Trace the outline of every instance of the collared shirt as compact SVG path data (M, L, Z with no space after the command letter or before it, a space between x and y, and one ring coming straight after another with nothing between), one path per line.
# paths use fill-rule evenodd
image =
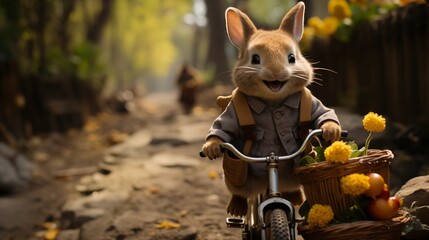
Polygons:
M249 155L257 157L268 156L272 151L277 155L284 155L293 153L298 150L299 144L299 132L298 128L300 111L299 108L301 92L298 92L291 95L282 103L275 106L268 105L260 99L255 97L245 96L249 105L256 124L254 135L256 138L252 143L252 147ZM244 144L243 133L239 124L234 105L230 103L222 114L215 120L210 129L207 138L211 136L217 136L225 142L229 142L241 150ZM315 129L320 127L325 121L330 120L339 123L337 116L333 110L324 106L319 99L312 96L312 101L311 128Z

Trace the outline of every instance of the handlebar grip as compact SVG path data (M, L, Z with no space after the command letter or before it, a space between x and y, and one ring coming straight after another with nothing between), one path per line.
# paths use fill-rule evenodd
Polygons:
M203 158L207 157L202 150L200 150L199 155L202 159ZM225 152L227 150L221 147L221 152Z

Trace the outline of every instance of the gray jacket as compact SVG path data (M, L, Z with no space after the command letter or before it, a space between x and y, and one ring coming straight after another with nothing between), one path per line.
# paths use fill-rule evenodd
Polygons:
M299 144L299 133L298 129L299 115L299 108L301 92L297 92L288 97L283 103L274 107L266 104L259 98L248 96L246 98L252 112L256 125L253 134L255 138L252 143L250 155L258 157L267 156L272 152L278 155L290 154L298 150ZM217 136L225 142L229 142L235 146L240 150L243 146L244 142L243 132L240 128L236 113L233 104L230 103L225 110L214 122L209 131L207 138L211 136ZM323 122L330 120L340 123L337 117L333 110L324 106L319 99L312 96L312 116L310 129L320 128Z

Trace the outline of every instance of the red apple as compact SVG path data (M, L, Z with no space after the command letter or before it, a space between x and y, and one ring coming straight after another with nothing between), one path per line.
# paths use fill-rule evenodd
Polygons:
M364 192L364 196L365 195L374 199L381 194L384 188L384 184L385 184L384 180L382 176L376 173L370 173L366 176L369 176L369 182L370 186L368 190Z
M390 197L388 200L389 205L391 206L394 211L395 209L395 212L401 207L403 202L402 199L395 197Z
M383 190L382 191L379 196L379 197L387 200L388 198L389 200L390 194L389 189L387 184L384 184Z
M381 198L377 198L369 203L366 210L369 216L375 220L384 220L391 219L396 212L398 210L394 210L392 206L389 204L388 200Z

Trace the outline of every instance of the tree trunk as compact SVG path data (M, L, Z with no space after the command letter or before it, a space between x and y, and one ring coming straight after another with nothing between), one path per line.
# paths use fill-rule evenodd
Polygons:
M222 82L230 82L230 77L227 73L229 66L225 51L226 34L225 25L225 21L224 12L226 8L224 1L205 0L207 8L207 15L209 27L209 46L206 65L209 66L213 64L215 68L215 80Z
M20 3L17 1L3 1L2 4L4 26L0 30L0 36L2 44L0 47L0 126L0 141L4 141L12 145L13 145L15 137L19 137L23 134L21 130L22 124L22 118L21 114L22 106L22 95L19 86L19 69L16 57L19 53L17 49L17 45L19 37L19 22L21 14L20 9Z
M45 58L46 53L45 34L45 30L47 21L46 8L46 0L39 0L37 5L37 9L38 19L36 27L37 36L37 46L39 50L39 64L38 69L39 73L44 74L46 70L46 56Z
M101 38L103 29L107 22L109 18L112 11L113 0L102 0L102 6L100 11L96 17L87 30L86 37L86 39L92 43L98 43Z
M65 52L67 52L69 40L68 31L68 24L69 18L71 14L74 10L75 9L76 1L72 0L73 1L67 0L62 0L62 13L59 21L58 30L57 28L58 36L58 43L61 49Z

